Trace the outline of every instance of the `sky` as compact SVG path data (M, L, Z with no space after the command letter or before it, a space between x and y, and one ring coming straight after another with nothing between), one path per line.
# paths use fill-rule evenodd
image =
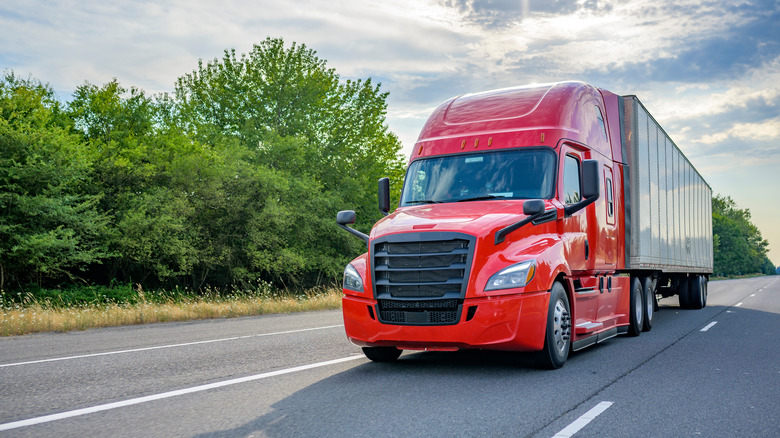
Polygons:
M0 5L0 70L11 70L18 76L30 76L50 85L64 102L85 81L99 86L115 78L125 87L135 86L149 93L172 92L177 78L196 69L198 61L219 58L227 48L244 54L268 36L307 45L344 79L373 78L388 95L388 128L400 137L407 158L429 112L448 98L462 94L533 83L580 80L619 94L636 94L712 187L713 193L732 197L740 208L747 208L770 246L769 259L780 265L780 19L780 0L608 0L261 0L245 1L223 0L74 0L70 1L4 0Z

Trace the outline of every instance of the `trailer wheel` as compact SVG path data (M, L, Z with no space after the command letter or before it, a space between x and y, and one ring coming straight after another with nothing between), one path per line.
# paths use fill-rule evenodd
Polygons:
M690 307L694 309L700 309L706 306L707 288L706 278L703 276L696 276L689 279L689 289Z
M650 331L652 328L654 313L656 305L656 301L654 283L650 277L643 278L642 284L644 293L644 308L643 317L644 315L643 331Z
M548 309L548 315L545 333L545 337L543 349L537 353L536 361L539 367L547 369L556 369L563 366L568 357L571 345L571 322L570 307L568 298L563 287L559 282L555 282L552 289Z
M362 350L365 356L372 361L377 362L392 362L396 360L401 355L402 351L394 347L363 347Z
M638 278L634 277L631 281L629 319L628 335L633 336L639 336L643 328L643 318L645 310L644 297L642 284Z
M708 295L708 278L705 276L701 276L702 285L703 289L703 307L706 307Z
M690 287L691 279L685 277L681 277L679 281L678 291L679 305L681 309L687 309L691 307L690 298Z

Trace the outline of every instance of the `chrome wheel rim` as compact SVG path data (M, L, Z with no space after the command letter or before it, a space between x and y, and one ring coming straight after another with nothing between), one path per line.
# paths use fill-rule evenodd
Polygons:
M570 338L570 316L562 299L558 299L554 307L553 320L553 337L556 349L562 353L566 351Z
M702 278L702 289L703 301L703 305L705 305L706 306L708 290L707 292L707 283L706 279Z
M634 299L635 311L636 318L637 324L641 327L643 320L643 306L641 294L642 292L641 288L636 289L636 294L640 296Z
M646 293L647 298L646 299L646 303L648 320L652 320L652 318L654 311L654 294L651 290L647 290Z

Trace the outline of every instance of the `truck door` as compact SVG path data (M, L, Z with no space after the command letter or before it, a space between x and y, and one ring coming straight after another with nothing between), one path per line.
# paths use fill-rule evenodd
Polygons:
M587 207L563 219L562 233L568 264L574 275L578 275L579 271L587 270L590 263L591 255L590 243L588 237ZM565 147L560 168L564 170L559 181L559 200L565 205L575 204L581 200L582 174L582 167L583 153L570 147Z
M602 168L603 175L601 183L602 189L600 198L596 203L597 240L591 243L592 248L595 259L595 268L600 271L614 271L617 265L618 249L618 237L616 220L617 216L617 210L615 196L615 184L612 169L605 164Z
M615 272L618 254L617 229L616 220L617 210L615 204L615 185L612 170L605 165L603 169L602 192L603 202L598 204L596 209L599 225L599 235L596 256L596 269L602 272ZM603 323L606 328L615 324L614 319L619 299L621 295L620 291L619 282L613 275L606 275L600 279L601 288L598 320Z
M578 327L590 327L596 320L599 304L599 293L595 279L592 275L585 275L587 270L592 269L594 259L590 246L588 213L592 208L588 207L562 219L560 229L566 259L574 277L574 325L576 334ZM559 201L565 205L573 204L581 200L582 174L582 162L585 157L583 152L570 146L564 146L562 149L558 190Z

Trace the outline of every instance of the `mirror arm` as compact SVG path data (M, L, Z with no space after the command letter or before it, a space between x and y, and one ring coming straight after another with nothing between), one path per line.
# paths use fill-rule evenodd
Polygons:
M599 198L599 194L597 194L589 198L586 198L574 204L569 205L564 207L564 211L565 217L569 217L580 210L583 209L594 202Z
M368 246L369 239L369 236L355 229L345 225L339 224L338 225L338 226L357 237L365 241Z
M497 231L495 235L495 240L494 244L497 245L505 241L505 236L518 229L548 213L548 211L542 211L542 212L529 216L524 219L520 221L510 225Z

